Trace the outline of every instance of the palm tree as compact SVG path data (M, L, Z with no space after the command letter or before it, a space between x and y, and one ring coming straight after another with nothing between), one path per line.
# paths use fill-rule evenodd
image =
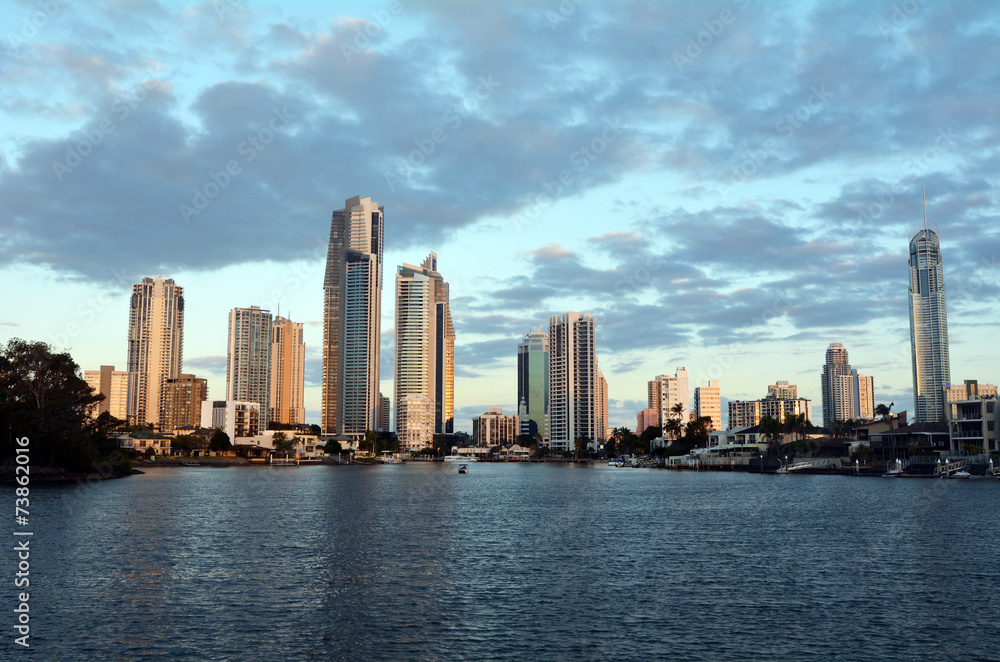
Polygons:
M881 417L883 421L888 421L889 425L889 429L891 432L893 423L891 416L891 410L895 402L891 402L888 406L884 404L877 405L875 409L875 414Z
M777 454L777 447L782 437L784 425L779 420L766 415L760 424L761 428L760 434L764 437L768 444L769 448L769 455L773 455Z

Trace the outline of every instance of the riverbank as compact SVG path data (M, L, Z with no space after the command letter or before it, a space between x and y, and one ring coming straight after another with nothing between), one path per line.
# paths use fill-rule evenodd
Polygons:
M116 470L84 473L80 472L69 472L59 467L43 467L31 466L29 475L30 484L47 483L58 483L87 482L120 478L145 473L140 470L133 469L131 473L126 473ZM15 466L0 466L0 485L16 484Z

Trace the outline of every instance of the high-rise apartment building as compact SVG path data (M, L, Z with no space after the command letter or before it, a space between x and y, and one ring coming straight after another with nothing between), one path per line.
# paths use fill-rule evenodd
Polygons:
M303 325L279 316L272 321L271 334L270 417L271 421L286 424L303 424L305 420L304 395L305 346L303 338Z
M435 402L420 391L408 394L397 402L396 430L401 450L408 451L417 451L433 445L435 418Z
M248 308L235 308L229 313L226 401L257 402L260 406L261 429L267 430L270 416L272 321L271 313L255 305Z
M849 378L851 368L846 348L840 343L831 343L826 351L826 356L822 371L821 386L823 425L828 428L836 420L846 420L852 418L853 410L852 384Z
M609 418L609 406L608 383L602 372L598 371L596 374L596 408L598 420L596 426L597 436L595 440L601 444L605 443L608 437Z
M914 405L915 422L937 422L945 416L944 389L950 382L950 365L945 286L943 276L943 266L938 232L929 228L924 200L924 227L911 235L909 246L909 303Z
M650 407L657 409L660 426L671 419L677 419L683 426L689 422L690 416L689 386L687 370L683 367L678 367L674 375L660 375L648 385L648 393L651 397L658 396L658 400L649 404ZM682 410L679 415L674 413L674 406L682 404Z
M852 368L850 372L850 377L852 386L853 406L853 418L856 420L875 420L875 405L873 377L860 374L858 370Z
M518 346L517 365L518 374L517 381L517 401L519 409L521 430L520 434L535 439L538 434L544 442L548 437L548 376L549 346L547 333L539 328L526 334Z
M132 424L149 424L162 429L163 386L166 379L179 376L182 368L184 306L183 288L176 285L173 279L146 278L132 286L128 339L128 421Z
M391 405L390 398L379 393L379 400L380 402L378 414L379 424L379 431L384 432L390 432L391 428L391 418L390 414L391 410Z
M207 380L191 374L182 374L175 378L168 378L164 385L164 410L162 432L175 435L181 428L192 428L201 424L202 403L207 400L208 392Z
M382 268L383 226L384 207L368 198L355 197L345 201L345 208L333 211L324 285L324 324L322 402L322 431L329 434L344 434L360 439L367 430L375 430L378 426Z
M504 415L501 408L490 408L479 416L473 417L473 444L478 447L509 446L515 443L520 432L519 416L515 414Z
M394 360L394 398L397 408L396 428L398 433L401 423L401 402L410 394L421 394L430 399L434 406L434 433L452 433L454 429L454 348L455 337L449 302L449 287L437 269L437 256L432 251L420 267L403 263L397 270L395 291L396 295L395 328L396 342Z
M597 367L595 321L592 314L571 313L549 316L549 446L560 450L575 450L576 439L585 438L592 444L598 439L599 413L597 407Z
M776 383L768 386L768 395L766 396L776 399L794 399L798 398L797 391L797 385L792 385L787 381L776 381Z
M711 431L722 431L721 402L721 393L718 380L710 380L707 386L700 386L695 389L694 400L694 405L696 417L706 417L711 419Z
M94 405L89 413L92 418L97 418L100 414L107 412L114 418L124 421L128 421L128 371L115 371L114 366L101 366L99 370L89 370L84 373L85 380L95 393L104 395L105 399Z
M765 416L776 419L782 423L788 418L804 414L806 421L812 421L811 400L803 398L782 399L769 397L750 401L730 400L728 406L728 425L729 429L748 427L759 425Z
M655 422L651 424L661 428L663 422L660 416L660 410L662 395L662 385L659 378L647 382L647 408L654 410L655 414ZM637 432L641 435L641 430Z

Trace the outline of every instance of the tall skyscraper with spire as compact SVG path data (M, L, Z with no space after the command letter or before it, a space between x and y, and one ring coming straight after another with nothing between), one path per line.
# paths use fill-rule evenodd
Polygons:
M130 306L128 341L128 421L133 424L151 424L160 429L164 422L164 384L166 379L179 377L182 366L184 299L183 289L171 279L158 278L144 278L142 282L133 285Z
M455 335L450 311L449 286L437 270L437 255L432 251L420 267L403 263L397 270L395 291L396 299L396 336L394 376L394 400L396 404L396 431L413 428L404 421L417 407L417 396L421 396L433 403L433 433L450 433L454 431L454 349ZM421 448L428 440L415 436L409 441L414 448ZM408 402L403 402L412 395Z
M950 382L950 365L945 286L943 276L943 264L937 227L927 221L926 198L924 193L924 227L911 235L909 245L909 304L914 406L914 418L916 422L938 422L945 414L944 389Z
M378 430L382 269L384 207L369 199L356 196L345 201L345 208L333 211L324 286L324 317L322 405L322 429L324 433L362 437L366 430Z

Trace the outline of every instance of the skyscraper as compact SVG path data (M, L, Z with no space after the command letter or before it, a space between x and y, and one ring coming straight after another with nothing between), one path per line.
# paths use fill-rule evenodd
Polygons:
M596 390L595 403L597 419L595 441L598 442L598 446L606 442L608 437L609 413L609 404L608 383L602 372L597 370L595 380Z
M182 374L176 378L169 378L164 381L164 409L162 432L175 433L181 429L200 425L202 403L207 400L208 392L207 380L190 374Z
M595 321L591 314L570 313L549 316L549 446L560 450L575 450L576 440L582 437L594 442L599 438L597 430L599 414L597 408L597 366L595 328Z
M396 276L396 338L394 376L394 399L397 409L396 428L399 433L403 412L403 401L409 394L421 394L432 400L434 407L434 433L450 433L454 431L454 345L455 337L449 302L449 287L437 269L437 255L431 252L420 267L404 263L398 268Z
M85 380L95 393L104 395L105 399L91 407L90 416L96 419L101 413L108 412L112 417L126 422L128 415L128 371L115 371L114 366L102 365L99 370L89 370L84 373Z
M305 345L303 339L303 325L280 316L273 320L271 334L270 420L284 424L301 424L305 423L304 402L304 367Z
M875 409L873 377L860 374L858 370L852 368L850 372L853 394L853 418L861 420L875 420Z
M128 421L133 424L150 424L160 428L162 424L163 385L166 379L176 377L181 373L182 363L184 304L183 288L176 285L173 279L147 278L132 286L128 339Z
M711 431L722 431L721 408L721 394L718 380L710 380L707 386L700 386L695 389L694 403L694 407L696 411L696 417L707 417L712 420L711 427Z
M945 415L944 388L950 381L950 363L945 288L939 238L936 228L930 229L926 213L926 200L924 200L924 227L911 235L909 246L909 270L910 274L909 299L910 327L915 422L937 422Z
M846 420L853 417L853 403L851 381L848 377L851 369L847 351L841 343L831 343L826 350L825 362L822 370L821 389L823 420L823 426L828 427L836 420Z
M656 402L649 405L657 410L661 428L671 418L678 419L682 425L688 425L690 412L688 375L685 367L678 367L673 376L667 375L660 375L648 385L648 394L652 397L659 397ZM682 410L679 416L673 413L673 408L678 404L682 404Z
M362 199L356 196L345 201L345 208L333 211L324 286L324 324L322 402L322 431L329 434L344 434L359 438L368 430L377 430L379 423L377 418L379 386L383 226L384 208L369 198Z
M235 308L230 311L227 362L226 400L258 403L260 407L261 429L267 430L270 415L272 320L271 313L255 305L248 308Z
M548 371L549 353L548 334L539 328L526 334L518 346L517 365L518 374L517 381L517 400L520 417L521 434L535 439L538 434L544 442L548 437L548 424L547 420L548 400Z

